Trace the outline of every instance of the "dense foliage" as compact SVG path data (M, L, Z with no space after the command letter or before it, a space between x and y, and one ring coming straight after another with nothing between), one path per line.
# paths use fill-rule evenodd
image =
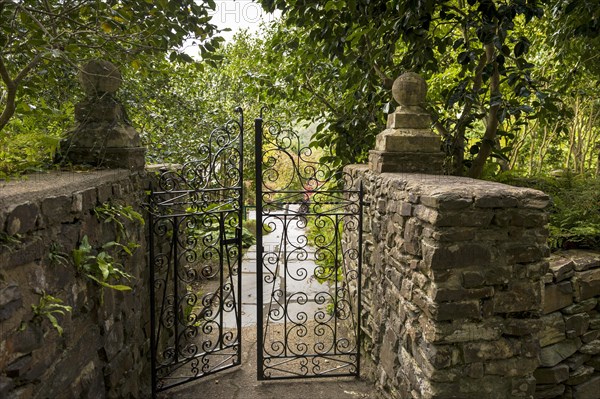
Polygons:
M245 180L251 192L253 183L253 120L267 104L267 116L286 121L304 131L323 159L335 167L351 162L365 162L376 135L384 128L386 114L395 109L389 91L394 78L406 71L420 72L429 83L428 107L434 117L434 129L443 136L449 173L504 179L506 175L532 178L533 186L558 170L573 176L570 188L540 187L552 193L557 211L551 222L560 229L556 243L574 241L565 235L584 231L571 222L580 216L596 227L597 202L588 202L587 214L559 198L586 191L587 198L595 198L586 187L597 187L596 180L578 183L600 172L600 69L598 61L600 6L598 0L392 0L384 2L365 0L260 0L266 10L282 10L282 17L256 36L242 33L220 49L216 27L210 22L211 1L81 0L17 0L0 2L0 77L0 178L51 166L59 141L72 124L73 108L82 95L76 81L77 66L91 57L102 57L119 64L126 81L118 96L127 108L130 121L141 133L148 148L148 162L181 162L189 159L214 128L237 116L231 111L238 105L245 110ZM197 43L202 62L195 62L179 47L189 38ZM576 212L562 219L563 212Z
M567 174L550 177L539 176L534 178L525 178L509 174L499 175L498 180L513 185L531 187L541 190L549 194L551 198L549 228L549 242L551 249L590 248L600 249L600 179L574 175L567 173Z
M215 126L229 118L234 107L240 104L252 119L264 103L275 114L294 123L313 123L312 144L334 152L323 160L339 164L365 161L367 152L385 121L385 114L393 109L388 89L393 78L408 69L424 73L430 86L429 105L436 118L435 128L444 136L447 152L453 159L454 172L484 176L510 169L538 175L561 167L580 173L596 169L599 139L598 70L594 51L599 43L597 0L537 2L509 1L381 2L334 0L326 2L308 1L262 1L267 9L283 9L283 19L264 31L261 38L240 34L227 48L214 52L210 63L181 64L172 61L190 60L188 55L172 47L191 34L198 36L201 52L206 58L217 45L207 12L211 4L180 4L185 19L172 2L157 6L144 1L103 1L91 20L85 2L6 3L2 11L5 31L23 24L22 35L8 35L1 56L10 61L9 76L14 76L36 58L36 74L28 74L15 107L17 115L3 131L0 147L3 174L39 166L39 159L50 159L60 137L68 127L79 90L74 77L78 63L94 55L118 59L128 82L120 97L129 105L129 116L145 136L151 161L181 160L182 142L196 144ZM92 31L88 36L60 19L70 17ZM27 15L45 15L43 7L56 7L54 14L30 20ZM46 26L57 27L57 37L42 35ZM156 56L158 49L171 52L168 57Z
M597 42L598 1L554 1L547 3L520 0L502 1L481 0L372 2L367 0L293 1L263 0L263 5L269 9L281 9L284 16L283 33L275 39L284 48L293 49L300 59L339 65L343 72L337 74L336 101L328 101L339 107L341 103L349 102L364 115L355 130L352 123L342 130L336 128L354 119L332 111L323 118L333 127L318 143L341 141L352 142L372 141L381 124L370 130L364 123L374 115L370 111L375 103L381 108L390 95L378 96L382 87L388 87L393 79L404 71L411 70L424 73L430 85L430 109L437 117L435 127L444 136L448 155L452 157L452 173L482 177L486 172L486 162L494 158L498 167L506 168L515 145L523 145L518 134L535 126L536 131L548 129L560 119L569 125L569 112L576 104L571 97L578 86L586 86L585 102L598 97L598 75L594 73L594 62L582 59ZM331 81L329 77L320 79L315 74L312 87L319 87ZM593 148L596 136L585 139L584 147ZM341 151L337 156L345 161L356 161L351 156ZM576 75L565 75L569 67L577 70ZM566 24L556 33L556 28L563 20ZM538 121L544 121L544 125L532 126ZM353 97L344 97L354 93L360 93ZM570 56L571 62L563 63Z
M76 81L78 67L90 58L99 57L115 62L123 69L139 69L152 58L168 56L171 61L192 61L191 57L179 49L184 42L195 42L205 58L209 59L220 41L216 27L210 23L209 11L215 7L214 1L198 3L192 0L177 1L111 0L106 1L90 0L7 0L0 3L0 176L46 166L56 148L60 137L65 131L71 118L73 105L79 92Z

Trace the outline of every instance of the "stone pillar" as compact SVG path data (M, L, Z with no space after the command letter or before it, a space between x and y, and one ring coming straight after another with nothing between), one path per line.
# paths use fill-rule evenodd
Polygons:
M408 72L397 78L393 85L392 92L394 98L399 105L394 112L388 115L387 128L376 137L376 145L374 150L370 151L369 162L370 169L376 172L412 172L438 174L443 172L444 155L441 149L441 138L431 130L431 117L423 108L426 98L427 87L425 80L416 73Z
M74 164L83 164L113 168L123 168L139 170L144 168L144 162L145 148L141 147L141 141L138 132L128 123L123 105L114 97L122 82L121 74L115 65L109 62L100 60L92 60L83 66L79 75L80 82L86 94L86 98L75 106L75 120L78 126L69 132L66 139L61 144L62 160Z
M440 176L444 156L440 150L440 138L430 130L430 118L421 106L425 100L426 84L417 74L409 73L399 77L394 84L393 95L400 106L388 118L387 129L377 136L376 147L370 154L369 165L353 165L345 169L364 190L363 241L362 304L363 356L365 368L387 398L402 399L487 399L532 398L536 387L534 372L539 365L543 278L548 269L547 220L548 196L540 191L462 177ZM351 246L357 244L357 235L348 237Z
M461 177L402 173L377 173L364 166L355 165L345 169L359 182L363 182L365 194L364 230L363 297L364 364L370 378L376 382L390 399L413 399L500 399L533 397L536 382L533 373L539 365L540 348L538 335L541 327L543 277L548 269L546 231L548 197L539 191Z

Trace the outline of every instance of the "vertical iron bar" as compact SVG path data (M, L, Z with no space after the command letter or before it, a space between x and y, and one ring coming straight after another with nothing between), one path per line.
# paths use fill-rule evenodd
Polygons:
M156 398L157 379L156 360L157 353L156 342L156 323L155 314L156 310L155 297L155 268L154 259L155 255L154 242L154 219L152 211L153 197L153 188L152 183L150 183L149 192L149 210L148 208L149 222L148 226L149 232L149 257L148 261L149 265L150 301L150 316L151 332L150 336L151 354L151 385L151 394L153 399Z
M257 286L257 380L264 380L263 357L263 346L264 342L263 327L263 289L262 285L263 277L263 228L262 230L263 222L262 185L262 151L263 125L262 112L260 117L255 119L255 160L256 182L256 213L257 249L256 264Z
M288 307L287 280L288 263L287 258L287 242L288 222L287 218L289 210L289 204L285 204L285 212L283 216L283 229L282 233L283 255L283 274L284 274L282 283L283 293L283 301L284 299L283 308L284 332L284 356L288 357L288 341L289 337L288 332ZM277 287L275 278L273 284L273 288ZM280 267L276 267L276 271L280 271ZM273 295L270 300L272 303L273 299ZM279 262L281 262L281 258L279 258ZM278 250L281 251L281 246Z
M174 301L173 305L174 315L174 322L175 344L175 357L174 364L177 364L179 361L179 336L178 332L179 326L179 298L178 269L178 241L179 243L178 234L178 227L179 223L177 215L174 218L172 249L173 257L173 279Z
M237 275L238 295L233 297L237 300L237 315L236 320L238 349L237 364L241 364L242 344L241 330L242 312L242 299L241 301L242 290L242 224L245 219L244 194L244 125L244 117L242 107L235 108L240 114L239 120L240 130L240 134L238 143L239 159L239 173L240 177L238 223L237 252L237 265L238 271Z
M360 375L360 369L361 347L362 342L361 338L362 302L362 260L363 254L363 220L364 192L363 181L361 180L359 184L359 202L358 245L358 281L357 285L358 293L358 309L356 333L357 345L357 361L356 374L358 378Z
M218 337L220 350L224 349L223 334L223 316L225 305L224 291L223 286L225 282L224 279L224 257L228 256L227 251L225 224L224 220L226 211L221 211L223 212L219 212L219 248L220 252L219 261L219 339Z
M338 353L337 347L338 319L338 310L339 300L338 295L339 291L338 272L338 268L342 267L338 261L338 251L340 251L338 244L338 240L342 240L341 239L339 228L339 216L335 214L334 233L335 240L334 271L335 275L334 276L335 285L334 294L334 323L333 340L334 354ZM343 252L342 254L342 260L343 258Z

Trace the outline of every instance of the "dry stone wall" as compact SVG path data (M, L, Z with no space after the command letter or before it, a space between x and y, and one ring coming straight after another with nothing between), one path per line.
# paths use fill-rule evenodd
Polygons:
M535 397L541 399L551 398L580 399L596 399L600 397L600 252L576 250L554 253L550 260L550 271L544 276L545 288L543 298L543 326L540 336L540 367L533 373L537 383Z
M535 393L536 381L533 374L539 365L543 278L548 271L546 231L548 197L542 192L460 177L394 173L374 173L365 166L352 166L347 169L365 188L363 295L363 327L368 374L390 398L499 398L530 398Z
M124 221L130 240L140 245L132 257L123 256L124 270L135 277L128 284L134 289L128 293L100 287L77 270L73 264L72 250L79 247L85 235L93 247L98 248L106 243L117 240L117 233L112 223L101 222L94 214L94 207L104 203L131 205L138 211L144 195L145 184L143 175L124 170L73 173L55 173L31 177L26 181L3 183L0 189L0 398L140 398L149 396L150 371L147 356L149 344L148 278L145 257L145 228L138 223ZM44 293L60 299L73 310L62 315L55 314L64 332L61 336L45 316L35 317L32 310Z

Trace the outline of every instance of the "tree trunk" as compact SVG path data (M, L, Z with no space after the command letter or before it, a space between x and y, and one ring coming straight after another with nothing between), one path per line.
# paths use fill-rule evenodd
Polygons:
M467 124L467 119L471 114L473 106L473 99L466 99L461 115L456 125L456 132L452 144L453 166L453 174L458 175L463 175L463 165L465 146L465 135ZM473 78L473 84L472 93L477 94L481 88L483 80L483 71L487 62L487 55L483 54L480 59L478 64L475 70L475 74Z
M11 79L7 68L1 55L0 56L0 77L5 85L7 94L6 99L6 104L0 116L0 132L3 130L13 116L16 109L16 96L19 85L22 81L40 61L43 53L38 53L19 73L14 79Z
M493 44L486 44L485 49L488 62L493 62L494 69L491 77L490 90L490 99L491 105L488 114L487 126L481 144L479 151L469 171L469 176L473 178L480 178L482 174L486 162L492 151L496 138L499 123L498 116L498 112L500 108L500 100L501 96L500 89L500 80L497 62L495 60L495 48Z
M2 59L0 57L0 75L6 87L6 103L3 111L0 115L0 131L4 130L3 129L14 114L16 107L15 103L16 101L16 96L17 86L13 80L9 77L8 71Z

